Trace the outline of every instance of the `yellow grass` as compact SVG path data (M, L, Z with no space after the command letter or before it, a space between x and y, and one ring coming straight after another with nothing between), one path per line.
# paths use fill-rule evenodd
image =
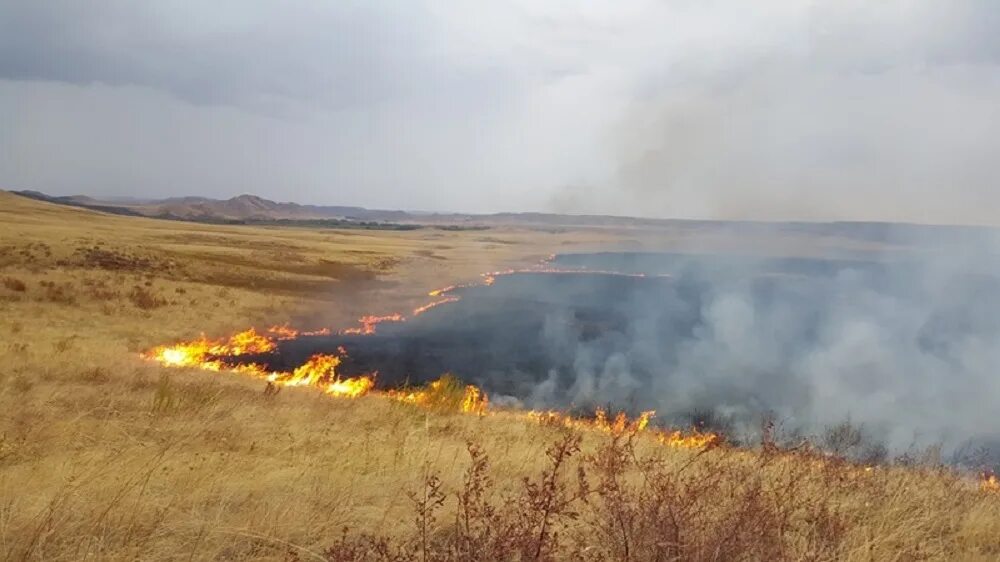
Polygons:
M0 193L0 553L4 560L323 560L347 527L349 538L370 532L404 547L419 539L410 491L419 499L429 475L440 475L446 501L432 529L436 542L451 532L459 493L467 486L468 440L488 453L493 501L523 495L523 476L538 482L547 464L545 449L562 437L562 429L538 426L511 412L482 417L435 412L374 397L339 401L302 388L265 395L262 382L234 375L168 370L141 361L137 353L156 344L290 321L308 328L345 326L362 313L384 314L423 304L430 288L475 278L479 272L526 264L565 248L600 248L640 234L605 231L534 232L521 230L380 232L213 226L113 216L46 204ZM813 457L720 449L704 453L666 448L638 439L629 454L659 459L662 473L694 480L679 485L676 501L691 501L690 520L712 525L689 530L695 536L740 548L749 560L765 557L763 547L720 539L787 509L779 555L788 559L845 560L1000 560L1000 494L983 493L974 482L935 470L892 468L866 472ZM639 497L645 471L632 464L618 474L635 495L598 494L590 505L579 504L579 518L553 520L562 541L553 559L623 559L622 544L631 544L630 560L657 559L641 546L657 533L637 524L617 534L614 515L626 506L653 505ZM600 480L596 453L607 446L605 436L587 435L571 466L585 465L593 482ZM479 557L451 559L491 559L500 551L479 550ZM757 511L739 519L740 508L750 505ZM748 503L754 489L768 501ZM566 486L577 486L575 473L565 474ZM692 545L686 559L704 558ZM633 517L636 522L660 520L647 515Z

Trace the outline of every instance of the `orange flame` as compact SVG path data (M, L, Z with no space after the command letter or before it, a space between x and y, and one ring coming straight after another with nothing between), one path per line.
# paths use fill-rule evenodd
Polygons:
M980 485L981 489L985 492L992 493L1000 493L1000 480L996 474L990 473L983 473Z
M225 371L266 378L270 382L278 386L315 386L329 394L340 396L355 397L368 393L374 386L374 375L369 375L341 380L334 371L340 362L340 357L328 355L314 355L303 365L290 372L268 372L259 364L226 365L215 357L226 356L238 356L253 353L266 353L274 350L277 346L272 339L259 334L252 328L234 335L227 340L208 340L204 336L194 341L168 346L160 346L141 356L169 367L185 367L217 372ZM299 332L287 327L272 327L269 332L280 338L294 338Z
M330 395L339 397L354 398L368 394L374 387L374 375L361 376L353 378L341 379L336 372L336 368L340 363L340 357L322 354L318 354L313 356L305 363L290 373L273 373L268 376L268 381L280 386L313 386Z
M271 326L266 332L279 340L292 340L302 336L313 336L330 335L332 331L328 328L324 328L311 331L301 331L291 327L287 324Z
M474 413L480 415L484 415L488 405L488 398L486 394L482 392L479 388L473 385L467 385L460 408L460 411L464 413Z
M441 296L458 288L465 285L450 285L448 286L433 290L428 293L428 296L435 297Z
M457 302L460 298L456 296L447 296L441 299L427 304L417 308L413 310L413 316L418 316L428 310L441 305L453 302Z
M656 431L655 436L656 440L661 444L672 447L678 448L701 449L717 444L721 438L716 434L695 429L686 434L678 430L672 431Z
M191 367L216 372L226 371L262 378L277 386L300 387L315 387L331 397L355 398L375 392L375 374L342 379L336 371L346 353L342 347L338 349L340 355L316 354L291 372L268 372L258 364L226 365L216 357L270 352L277 347L273 340L250 329L226 339L210 340L202 337L195 341L160 347L141 355L168 367ZM558 425L577 430L598 432L615 435L646 432L658 442L671 447L701 449L721 441L717 434L695 430L689 433L648 428L655 411L648 411L631 420L622 412L610 418L604 409L598 409L592 419L576 418L558 411L530 411L524 414L525 419L548 425ZM395 400L430 408L445 407L464 413L486 415L489 404L488 396L475 385L461 385L454 376L445 375L421 388L408 391L389 390L379 393ZM372 333L376 324L381 321L401 321L401 315L363 317L361 333ZM285 325L268 330L277 338L292 338L301 333ZM1000 488L994 475L983 483L984 489ZM451 302L446 299L438 303Z
M573 417L558 411L530 411L525 414L526 419L546 425L555 425L577 430L592 431L615 435L646 433L652 436L658 443L675 448L702 449L720 442L720 436L714 433L700 431L696 429L688 433L677 430L648 429L650 421L655 414L654 410L643 412L637 417L630 420L624 412L619 413L613 418L609 418L605 410L599 407L595 412L594 418L590 419Z
M377 325L383 322L402 322L406 320L400 313L381 316L369 315L363 316L358 320L361 325L360 327L341 330L340 334L349 335L370 335L375 333Z
M472 413L484 416L488 407L488 396L480 389L473 385L465 385L463 388L457 378L449 374L445 375L421 388L407 391L393 390L386 391L385 395L398 401L433 408L455 409L462 413ZM462 393L460 398L457 397L458 392Z
M266 353L274 350L276 346L272 339L257 333L254 329L250 329L240 332L227 339L209 340L203 336L191 342L178 344L170 346L160 346L143 355L143 357L152 359L166 366L175 367L199 367L211 370L220 370L223 366L217 361L209 359L214 356L238 356L247 354Z
M287 324L273 326L268 329L268 333L280 340L288 340L297 338L301 333L297 330L292 328Z

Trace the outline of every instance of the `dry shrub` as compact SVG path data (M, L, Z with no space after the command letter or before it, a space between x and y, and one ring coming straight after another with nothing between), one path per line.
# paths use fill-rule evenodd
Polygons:
M81 379L92 384L103 384L109 382L111 378L110 372L107 368L100 366L95 366L83 370L81 374Z
M682 459L656 451L644 458L636 434L612 436L592 454L580 455L580 437L568 432L547 450L548 466L536 478L526 478L515 491L498 492L492 478L488 456L478 445L468 444L470 463L457 490L449 494L438 475L428 475L421 490L410 495L414 508L414 528L401 536L345 533L323 553L328 561L540 561L561 560L594 561L842 560L852 558L881 559L890 554L906 560L944 559L956 554L958 525L976 506L957 478L939 478L940 487L920 498L905 498L902 494L914 485L904 478L883 477L847 460L829 458L813 450L789 451L774 450L745 454L728 450L702 450ZM884 536L873 536L868 505L902 514L914 509L931 509L954 517L896 519Z
M346 528L342 537L323 553L330 562L364 561L423 562L493 560L553 560L569 545L565 540L566 523L577 519L577 513L571 508L581 500L580 492L583 488L571 484L569 461L580 452L580 435L567 432L546 451L548 465L537 478L524 478L517 493L498 494L489 473L489 459L476 444L468 443L471 464L465 474L462 488L455 496L455 511L443 519L450 495L443 490L441 478L433 474L426 477L422 489L409 495L414 508L414 529L409 536L397 541L373 534L351 536Z
M110 278L101 278L97 279L88 279L83 283L88 286L90 295L94 300L107 301L117 300L120 296L119 291L109 286Z
M586 497L586 530L579 540L586 543L586 560L763 560L836 559L845 527L843 522L822 496L803 501L808 464L782 463L779 468L775 455L761 455L758 463L733 463L720 456L696 457L693 462L678 469L669 468L660 458L638 459L630 440L613 439L589 459L587 469L594 478L592 493Z
M75 250L73 255L72 264L90 268L97 268L114 271L139 271L161 269L168 267L162 262L123 250L102 248L99 244L92 247L80 247Z
M138 308L144 310L150 310L162 307L168 304L167 300L160 296L152 290L143 286L135 286L129 294L129 300Z
M11 277L5 277L2 281L3 286L7 289L16 292L24 292L27 290L27 286L25 282L19 279Z
M76 289L73 283L68 282L64 284L60 284L52 281L41 281L40 284L44 290L43 299L50 302L67 305L75 305L77 301L76 298Z
M76 336L72 335L58 340L53 344L53 346L57 353L64 353L68 351L73 348Z

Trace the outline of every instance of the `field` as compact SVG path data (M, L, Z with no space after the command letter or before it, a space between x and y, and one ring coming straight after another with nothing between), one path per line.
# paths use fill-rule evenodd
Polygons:
M0 552L9 560L1000 560L1000 494L923 459L872 468L830 459L806 446L789 452L766 442L754 450L661 445L634 427L572 429L509 412L480 416L401 403L378 396L338 400L306 388L269 392L261 381L236 375L165 369L141 360L139 353L159 344L290 322L306 329L347 326L362 314L384 314L425 304L429 289L473 279L481 272L530 264L553 252L626 246L671 238L644 232L605 230L365 231L206 225L109 215L34 201L0 192Z

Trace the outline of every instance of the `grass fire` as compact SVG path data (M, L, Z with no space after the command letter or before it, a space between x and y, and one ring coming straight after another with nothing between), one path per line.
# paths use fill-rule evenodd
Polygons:
M800 378L786 378L769 394L755 393L756 408L733 409L736 388L721 385L724 363L707 365L701 392L683 375L708 328L737 293L752 307L776 301L831 302L843 297L825 281L849 270L877 281L895 275L884 266L853 262L755 260L751 285L732 285L733 258L712 262L667 254L538 254L539 239L554 250L582 242L595 247L613 243L613 236L589 232L510 234L489 268L470 258L495 242L475 231L451 233L447 261L415 254L405 268L385 265L435 239L419 231L401 238L367 235L365 260L352 262L362 241L348 237L342 244L309 230L190 225L97 214L6 196L6 234L3 294L6 365L0 469L5 557L52 559L78 558L89 550L112 558L170 559L179 551L212 557L282 559L290 550L344 561L391 551L399 559L440 557L471 547L493 559L521 551L556 559L584 550L607 560L638 552L655 553L666 535L675 558L706 559L708 550L797 559L816 551L831 559L909 552L916 558L994 557L1000 522L1000 501L991 457L894 446L874 456L878 422L906 425L906 416L867 418L854 411L854 425L811 425L786 413L808 411L790 390ZM812 325L784 314L787 333L757 314L773 335L823 332L822 309L812 305ZM947 330L923 344L927 350L948 349ZM810 340L788 339L775 349L808 349ZM376 531L379 521L409 521L421 524ZM991 326L981 322L962 329L981 338ZM304 267L340 255L348 265ZM907 531L877 533L875 520ZM631 522L620 534L607 534L622 517ZM748 348L726 335L730 354ZM740 369L751 374L761 366L743 362ZM369 279L351 269L378 271Z
M1000 561L1000 230L997 154L1000 132L1000 1L626 2L54 2L0 1L0 562L892 562Z
M889 408L852 424L810 425L782 412L808 411L791 391L800 378L785 378L766 395L767 378L753 378L755 408L733 409L734 397L752 394L722 385L725 363L707 364L700 394L683 371L734 293L756 306L776 301L833 302L842 297L824 281L847 269L877 281L893 274L863 262L755 261L752 285L733 285L725 263L658 254L538 255L540 240L554 251L573 243L605 248L617 235L589 231L510 233L489 268L470 258L495 242L475 231L450 233L445 261L414 253L436 237L420 231L401 237L332 238L310 230L194 225L105 215L2 195L4 203L1 304L6 332L0 436L0 531L4 556L13 559L143 558L303 559L449 559L462 551L493 559L564 559L585 551L596 560L671 556L675 558L880 559L904 552L914 559L991 559L1000 553L1000 497L988 449L896 448L874 455L876 422L908 423ZM812 325L785 314L788 332L758 315L772 335L821 332L823 309L812 305ZM940 354L957 332L939 312L937 337L925 336L924 348ZM716 352L752 349L727 336ZM810 340L789 339L775 349L808 349ZM982 338L991 326L982 322L961 329ZM379 521L416 521L416 525L380 526ZM753 374L761 366L745 362L738 368Z

